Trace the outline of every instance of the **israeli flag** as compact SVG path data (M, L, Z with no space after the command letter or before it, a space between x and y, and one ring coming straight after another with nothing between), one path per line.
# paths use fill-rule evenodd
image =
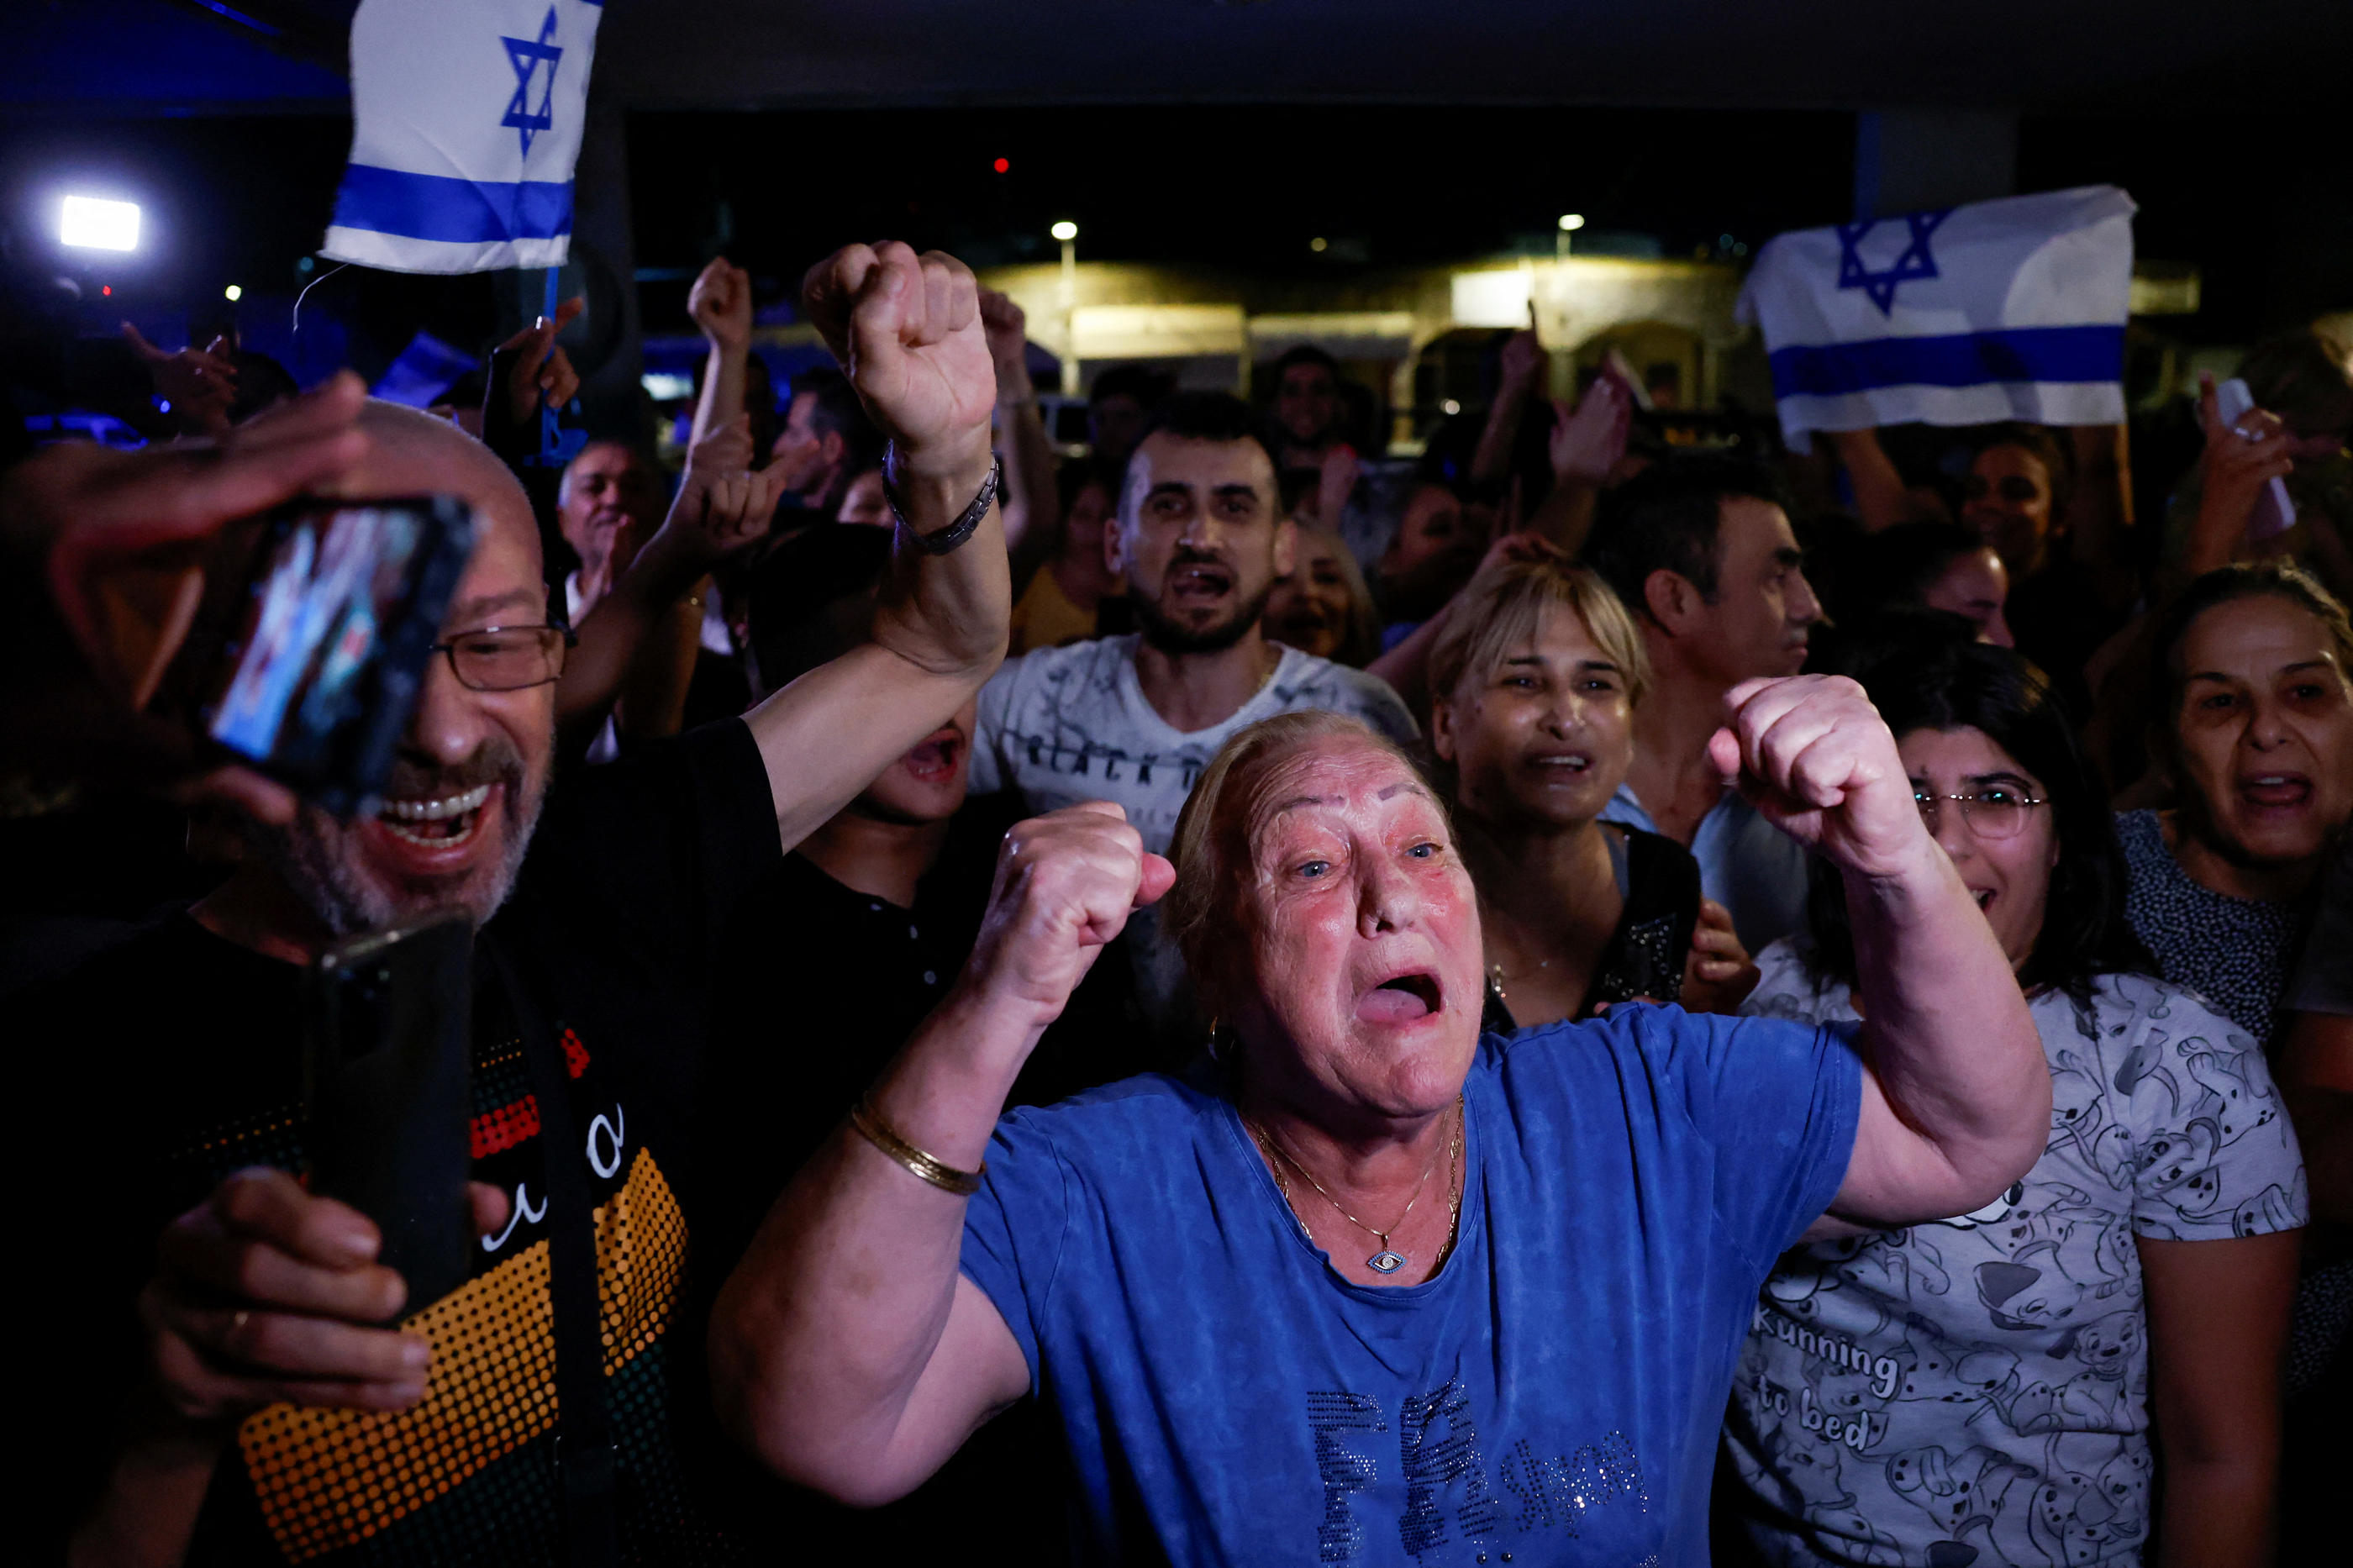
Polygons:
M601 0L362 0L351 27L351 76L355 125L352 152L321 255L394 271L444 274L558 266L567 258L573 211L573 184Z
M2114 424L2125 418L2120 376L2132 271L2131 197L2114 186L2090 186L1779 235L1764 246L1738 301L1738 318L1763 329L1782 429L1793 444L1803 445L1811 430L1840 431L1905 422L1962 426L2012 420L2055 426Z

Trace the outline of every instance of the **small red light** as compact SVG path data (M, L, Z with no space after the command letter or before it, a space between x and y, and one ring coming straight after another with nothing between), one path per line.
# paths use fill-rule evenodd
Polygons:
M111 297L111 286L101 286L101 296Z
M1003 157L996 158L992 165L996 173L1004 174L1009 172L1009 159Z

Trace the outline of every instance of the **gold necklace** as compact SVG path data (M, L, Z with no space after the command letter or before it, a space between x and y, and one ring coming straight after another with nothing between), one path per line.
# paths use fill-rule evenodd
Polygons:
M1253 1121L1245 1121L1253 1137L1272 1157L1299 1175L1343 1217L1379 1240L1380 1250L1366 1260L1367 1267L1384 1275L1395 1272L1409 1260L1390 1247L1389 1235L1404 1225L1439 1164L1435 1160L1425 1170L1404 1210L1387 1229L1372 1226L1351 1214L1276 1140L1271 1131ZM1447 1159L1450 1168L1451 1211L1447 1247L1451 1247L1459 1220L1461 1199L1459 1173L1463 1120L1463 1100L1458 1092L1456 1125L1451 1137ZM1291 1202L1290 1191L1276 1169L1277 1184L1287 1205Z

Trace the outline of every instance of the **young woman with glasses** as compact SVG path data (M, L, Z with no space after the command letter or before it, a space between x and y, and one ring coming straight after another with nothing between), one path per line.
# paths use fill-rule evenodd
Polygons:
M2051 1142L2032 1172L1986 1209L1929 1224L1801 1246L1785 1256L1763 1294L1735 1391L1727 1435L1751 1538L1773 1563L1939 1562L2251 1564L2265 1561L2277 1451L2279 1371L2306 1200L2297 1149L2257 1043L2194 995L2155 976L2124 915L2125 870L2109 816L2044 676L2009 649L1960 643L1894 655L1862 672L1864 687L1893 729L1923 817L2011 959L2045 1045L2055 1090ZM1805 934L1767 948L1746 1012L1815 1022L1856 1020L1852 977L1873 932L1850 926L1838 883L1816 880Z

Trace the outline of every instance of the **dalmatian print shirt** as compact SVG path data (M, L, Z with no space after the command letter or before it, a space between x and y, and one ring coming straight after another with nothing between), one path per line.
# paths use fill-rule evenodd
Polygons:
M1751 1494L1751 1533L1772 1563L2073 1564L2139 1564L2151 1518L2148 1372L2137 1239L2226 1239L2299 1227L2308 1214L2301 1157L2257 1042L2191 993L2157 978L2103 976L2084 1009L2056 991L2031 1002L2053 1074L2053 1121L2044 1157L2023 1180L1985 1209L1927 1225L1791 1249L1764 1289L1736 1380L1726 1434L1737 1470ZM1761 954L1762 979L1744 1012L1807 1021L1855 1020L1846 987L1813 978L1791 942Z

